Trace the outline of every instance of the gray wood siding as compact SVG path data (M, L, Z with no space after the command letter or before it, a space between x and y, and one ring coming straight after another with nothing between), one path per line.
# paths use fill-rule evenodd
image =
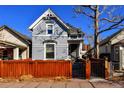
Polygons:
M68 39L67 33L66 31L60 24L53 20L51 21L54 21L54 34L51 36L47 36L46 33L46 22L47 21L43 20L33 29L32 36L32 59L42 59L40 60L44 59L44 49L45 51L44 47L44 43L42 43L46 40L53 40L57 42L56 47L56 59L66 59L68 55L67 51L68 49L67 45L68 45L67 39Z

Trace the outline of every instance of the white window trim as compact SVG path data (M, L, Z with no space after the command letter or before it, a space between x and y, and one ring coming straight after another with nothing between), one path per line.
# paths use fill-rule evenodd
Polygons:
M54 34L54 24L52 23L47 23L46 26L46 35L49 36L50 36ZM48 25L52 25L53 26L52 33L53 34L48 34Z
M56 60L56 43L44 43L44 60ZM46 44L53 44L54 46L54 58L52 59L47 59L46 56Z

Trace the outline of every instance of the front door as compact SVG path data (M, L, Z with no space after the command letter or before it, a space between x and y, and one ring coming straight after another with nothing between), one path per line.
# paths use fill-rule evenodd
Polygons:
M69 44L69 56L74 59L78 57L79 57L79 44Z

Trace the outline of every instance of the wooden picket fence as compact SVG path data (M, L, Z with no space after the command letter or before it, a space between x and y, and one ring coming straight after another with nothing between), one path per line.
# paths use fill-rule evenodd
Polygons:
M3 60L5 61L0 61L0 77L15 78L17 78L23 75L29 75L29 74L37 78L42 77L50 77L63 76L71 78L72 76L72 65L70 61L60 60L33 60L35 61L29 60Z

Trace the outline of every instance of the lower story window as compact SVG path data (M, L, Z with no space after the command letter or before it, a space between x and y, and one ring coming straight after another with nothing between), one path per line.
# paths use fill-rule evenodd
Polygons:
M54 56L55 52L55 44L46 44L46 59L54 59L55 58L55 54Z

